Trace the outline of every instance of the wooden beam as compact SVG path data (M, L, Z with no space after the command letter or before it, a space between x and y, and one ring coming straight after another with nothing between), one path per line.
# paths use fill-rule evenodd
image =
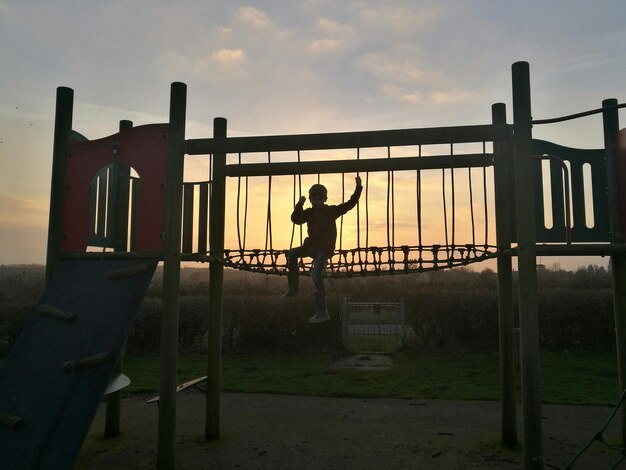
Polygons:
M230 177L280 175L331 174L357 172L396 171L421 169L420 170L451 168L467 168L489 166L493 165L493 154L488 153L484 154L466 154L417 157L386 158L319 161L236 164L226 165L226 175Z
M266 136L192 139L186 141L186 153L190 155L202 155L220 153L239 153L320 150L355 148L366 148L394 146L423 145L478 142L504 140L508 139L508 130L504 127L489 125L476 125L472 126L430 128L334 133Z

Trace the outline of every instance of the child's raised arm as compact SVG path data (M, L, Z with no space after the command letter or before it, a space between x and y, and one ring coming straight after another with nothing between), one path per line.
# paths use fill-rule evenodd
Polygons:
M349 200L337 206L336 205L337 212L335 216L336 218L344 214L350 210L355 207L359 199L363 188L362 183L360 176L355 177L356 186L355 190Z
M306 200L306 196L301 196L295 206L293 211L291 215L291 221L296 224L302 224L306 221L303 217L304 212L303 210L303 206Z
M355 178L356 185L356 189L357 189L361 188L362 191L362 182L362 181L360 176L358 174ZM360 193L359 191L359 195L360 197Z

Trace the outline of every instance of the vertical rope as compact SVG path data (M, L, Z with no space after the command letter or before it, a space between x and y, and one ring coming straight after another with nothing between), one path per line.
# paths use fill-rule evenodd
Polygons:
M395 253L394 249L395 245L395 172L392 170L388 172L388 210L387 208L388 215L388 247L390 247L388 251L388 258L390 269L393 269L395 262ZM391 150L389 146L387 148L387 158L391 160ZM391 234L391 238L389 240L389 233ZM390 211L390 218L389 216Z
M268 249L273 252L272 241L271 213L271 203L272 181L272 175L268 175L268 193L267 216L266 226L265 241L265 253ZM268 152L268 163L271 163L271 152ZM265 259L266 253L264 255L263 263L265 263Z
M302 176L299 172L298 177L299 198L302 197ZM300 242L300 246L302 246L303 242L303 226L299 225ZM300 150L298 150L297 153L297 160L299 164L301 161L301 157Z
M211 226L211 216L210 211L212 198L213 186L214 188L213 181L214 176L213 173L213 159L214 155L212 153L209 157L209 168L208 172L210 185L208 193L208 212L207 217L209 228L208 226L209 234L211 229L210 224ZM210 237L207 237L207 252L210 252L211 248L210 243Z
M369 248L369 196L368 198L369 192L369 172L366 172L365 196L366 216L366 223L365 246Z
M341 251L342 249L343 233L343 228L344 216L342 213L340 220L340 224L339 245L339 250ZM345 202L345 173L341 173L342 191L342 203Z
M293 183L292 202L292 206L295 207L296 201L296 183L297 181L295 173L293 176ZM289 249L293 248L293 240L294 240L296 224L292 222L292 227L290 240Z
M468 170L468 183L469 187L470 209L471 229L472 245L475 245L476 240L475 235L475 223L474 210L473 195L473 191L472 180L473 182L472 174L472 170L471 166Z
M387 242L387 246L390 246L390 180L391 182L390 175L391 173L389 169L387 172L387 184L386 207L386 224ZM389 147L387 147L388 152L387 153L387 158L390 158L389 151Z
M243 249L244 251L246 247L247 227L248 206L249 184L249 178L247 175L245 178L245 190L244 211L244 215L243 238Z
M361 230L360 221L360 197L357 203L356 210L357 224L357 248L359 267L362 263L361 254L360 232ZM356 158L358 163L360 160L360 148L357 148ZM359 176L359 172L357 170L357 176Z
M236 213L236 226L237 230L238 244L240 252L244 251L243 250L240 222L240 216L241 182L241 175L237 179L237 190ZM241 165L241 153L238 153L238 164Z
M391 223L392 221L391 234L392 238L391 239L392 242L391 246L395 248L395 172L391 170L391 218L392 216ZM388 152L390 157L391 159L390 148Z
M420 256L421 258L422 239L422 235L421 222L422 218L421 209L421 189L421 167L422 147L423 146L419 145L418 152L418 165L416 179L416 191L417 205L416 209L417 213L417 226L418 244Z
M448 236L447 210L446 190L446 186L445 167L442 171L442 184L443 206L444 227L445 237L445 241L446 247L449 245Z
M452 165L452 161L454 154L454 150L452 142L450 145L451 165L451 175L452 203L452 229L451 233L452 243L452 256L454 256L455 238L455 221L456 215L455 192L455 179L454 166Z
M485 241L484 245L486 249L488 245L488 233L489 229L488 216L488 208L487 187L486 164L486 156L485 158L486 150L486 144L483 140L483 184L484 204L485 226Z

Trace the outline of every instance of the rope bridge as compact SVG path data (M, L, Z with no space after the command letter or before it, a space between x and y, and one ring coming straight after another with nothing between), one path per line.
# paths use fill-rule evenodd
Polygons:
M495 247L470 245L454 247L450 246L432 245L430 246L371 247L362 247L346 250L337 250L329 260L326 269L328 275L334 277L349 277L359 275L386 275L416 273L446 268L458 267L496 257L498 253ZM214 259L232 268L268 274L285 274L287 270L287 250L269 250L253 249L251 250L224 250L224 256L219 258L209 256L209 259ZM311 269L311 262L300 261L300 272L309 273Z
M329 202L346 200L353 188L345 188L353 175L360 175L363 181L363 193L355 209L337 219L337 248L327 263L327 275L337 277L414 273L462 266L496 257L499 251L493 241L495 230L490 224L495 197L492 187L494 156L488 149L497 136L503 141L508 134L496 132L496 126L472 126L478 128L479 141L467 135L456 137L454 131L466 128L448 128L447 136L425 143L404 141L396 145L352 145L363 133L343 134L355 136L343 145L325 144L323 135L318 144L302 145L302 139L290 146L289 161L285 161L285 139L310 136L274 136L278 141L252 146L249 141L260 138L231 138L222 140L223 149L235 163L226 164L224 172L231 180L230 203L232 223L225 226L232 232L222 253L207 248L207 208L211 206L211 187L214 174L212 162L209 169L210 181L185 183L183 210L183 260L216 261L232 268L270 274L285 274L287 270L287 254L290 248L301 245L305 236L303 226L292 225L288 239L283 228L276 233L277 221L287 221L296 202L309 188L303 182L303 174L311 180L329 186ZM305 160L307 150L346 150L354 156L346 160ZM312 262L306 258L299 263L301 272L308 273ZM188 154L200 153L193 141L188 141ZM459 152L468 148L468 142L474 153ZM340 179L340 183L328 183L329 178ZM261 154L259 147L267 147Z

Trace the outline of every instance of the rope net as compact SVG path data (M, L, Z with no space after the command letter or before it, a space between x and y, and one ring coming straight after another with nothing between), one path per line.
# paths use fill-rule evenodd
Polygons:
M225 249L223 253L206 250L200 245L183 247L186 258L201 261L216 260L231 268L271 274L284 274L287 270L287 254L290 248L301 246L307 235L306 226L291 224L290 215L301 196L308 197L304 207L309 207L308 190L315 182L325 185L328 191L328 205L339 204L347 200L354 191L356 175L361 177L363 190L357 206L336 220L337 233L336 248L327 265L327 275L334 277L411 273L463 266L495 257L498 253L494 239L495 230L489 222L495 220L491 142L481 142L468 144L426 145L406 147L360 148L346 150L281 152L227 155L227 164L243 166L248 163L264 163L386 158L393 169L392 160L407 157L419 157L416 169L326 174L247 176L227 178ZM459 167L453 163L455 154L474 155L483 163L479 166ZM449 165L442 168L421 169L421 164L431 156L445 155ZM197 212L194 221L182 224L185 230L203 231L202 223L208 219ZM309 273L312 260L305 258L300 263L300 272Z

